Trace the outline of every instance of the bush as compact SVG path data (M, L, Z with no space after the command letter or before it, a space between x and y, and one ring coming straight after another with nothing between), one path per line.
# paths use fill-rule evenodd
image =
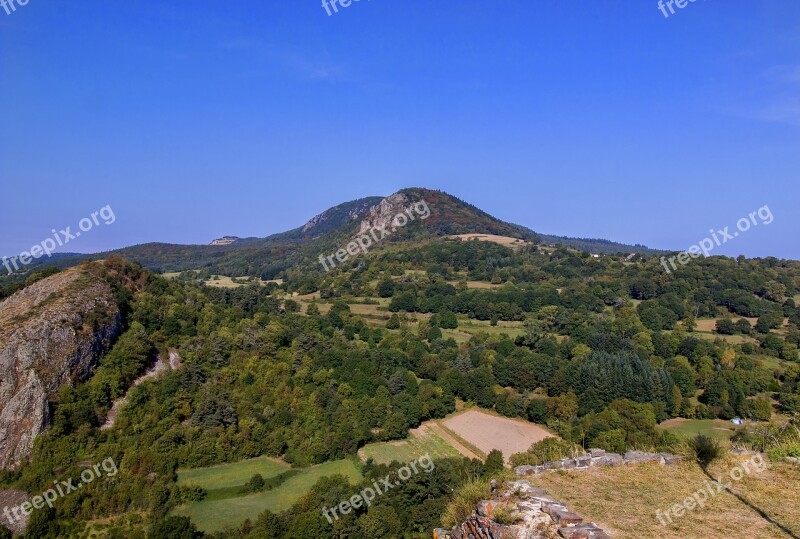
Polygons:
M626 434L624 430L620 429L615 429L604 432L597 436L593 441L591 445L607 451L621 454L625 452L626 448Z
M749 399L744 401L741 407L741 413L745 418L758 421L770 421L772 414L772 404L767 400L758 398L756 399Z
M520 516L506 504L500 504L493 509L492 514L492 520L501 525L511 525L520 520Z
M474 479L464 484L456 493L453 500L447 507L442 519L443 524L447 528L451 528L466 521L475 510L478 502L489 497L491 492L489 480Z
M714 461L722 457L724 452L722 447L718 440L699 434L690 441L690 446L696 458L701 465L701 466L706 467Z
M265 489L266 484L264 479L261 474L256 474L242 487L242 493L247 493L260 492Z
M733 335L736 333L737 329L734 323L730 319L724 318L716 321L716 333L723 335Z
M387 329L399 329L401 324L400 325L400 320L397 314L395 314L387 321L386 326Z
M504 460L502 452L495 449L489 453L485 462L484 471L484 476L490 477L503 471L504 467Z
M184 517L170 516L156 523L149 535L150 539L198 539L204 537L203 533L198 531L195 526L188 517Z
M201 487L193 485L189 485L180 487L180 497L183 502L198 502L203 500L207 495L207 491Z
M555 438L547 438L532 445L527 452L513 455L510 460L513 466L526 465L535 466L569 457L574 456L579 452L574 444Z

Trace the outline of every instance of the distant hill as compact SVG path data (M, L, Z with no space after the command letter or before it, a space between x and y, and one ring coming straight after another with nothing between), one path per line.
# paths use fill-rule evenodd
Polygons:
M234 276L254 275L269 279L292 267L303 264L313 264L319 254L334 251L349 241L363 228L403 212L405 206L424 201L430 210L430 216L401 229L386 241L393 242L430 240L459 234L489 234L514 238L536 243L557 244L594 253L657 253L642 245L628 245L601 239L582 239L538 234L529 228L499 220L475 206L441 191L415 187L402 190L388 197L370 196L337 205L311 218L303 225L291 230L263 238L227 236L215 240L209 245L187 245L156 243L141 244L94 255L66 255L30 266L29 271L43 264L67 267L85 259L104 258L113 253L137 262L156 272L181 271L189 269L208 269L213 272Z

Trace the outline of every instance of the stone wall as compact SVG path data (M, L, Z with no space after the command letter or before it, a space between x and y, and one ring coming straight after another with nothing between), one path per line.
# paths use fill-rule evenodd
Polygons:
M520 476L534 475L555 470L579 470L599 466L619 466L631 464L656 463L667 465L681 461L683 457L667 453L650 453L638 451L629 451L622 455L615 453L608 453L600 449L591 449L587 454L573 458L568 458L557 461L549 462L539 466L518 466L514 469L516 474Z

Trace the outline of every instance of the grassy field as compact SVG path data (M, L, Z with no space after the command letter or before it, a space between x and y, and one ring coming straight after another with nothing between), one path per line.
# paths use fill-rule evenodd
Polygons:
M429 454L434 459L438 458L459 457L460 453L433 429L424 428L414 429L407 440L370 444L359 450L359 457L364 461L371 457L376 463L387 464L396 461L403 463L407 463Z
M760 362L764 367L782 372L785 371L788 362L772 356L760 355L755 356L758 362Z
M290 469L287 464L264 457L260 457L235 463L197 469L178 470L178 485L185 485L190 484L200 486L208 490L244 485L254 474L261 474L265 479L276 476Z
M735 432L737 426L728 421L718 419L708 420L697 420L681 419L679 418L666 421L658 427L672 432L682 437L691 438L699 434L719 439L730 439Z
M231 277L220 275L215 275L210 279L203 282L207 286L218 288L238 288L251 284L250 280L245 283L235 283ZM259 284L264 284L259 278L252 282ZM239 279L246 280L246 278L237 278Z
M689 462L667 467L655 464L636 465L621 467L598 467L579 472L573 471L544 474L530 478L531 483L543 488L556 499L562 501L587 520L595 522L616 539L637 539L641 538L682 539L688 537L710 539L788 538L800 536L800 491L797 487L800 476L800 468L784 462L773 463L769 469L759 472L751 465L753 473L734 483L728 475L741 461L731 458L711 465L710 472L714 478L720 477L750 505L746 505L725 490L709 497L704 508L697 507L663 527L656 516L656 510L664 511L704 488L706 481L710 481L697 464ZM773 520L791 530L795 534L790 536L760 516L756 510L763 511Z
M463 317L459 317L459 324L457 331L474 335L479 332L484 332L493 335L499 335L506 332L512 339L525 334L522 322L515 322L499 321L497 326L492 326L490 321L484 321Z
M247 277L236 278L243 281L243 283L235 283L231 277L220 275L212 275L211 279L202 282L207 286L221 288L236 288L245 286L251 283ZM266 284L269 282L274 282L280 285L283 281L279 279L271 281L264 281L259 278L254 278L252 283L261 284ZM166 272L161 275L167 279L173 279L179 276L181 272Z
M227 526L234 527L241 525L248 518L254 520L259 514L268 509L276 513L289 509L297 501L322 477L340 474L348 478L351 483L357 483L361 478L360 470L355 460L339 460L300 470L298 474L291 477L278 487L267 491L245 496L215 500L211 499L185 505L175 509L174 514L190 517L199 529L207 533L212 533L223 529ZM263 465L275 475L283 472L285 468L276 469L264 464L263 459L254 459L239 463L200 470L193 470L192 482L208 489L215 489L226 483L230 486L230 482L245 476L243 483L250 479L252 471ZM252 460L263 461L254 464ZM181 480L189 481L182 476Z
M721 335L714 333L696 331L691 335L694 335L705 340L713 341L717 339L721 339L731 344L755 343L759 342L751 337L743 335Z

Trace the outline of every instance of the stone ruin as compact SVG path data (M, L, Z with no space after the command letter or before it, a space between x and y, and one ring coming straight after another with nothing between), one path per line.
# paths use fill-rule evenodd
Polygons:
M664 465L669 465L682 460L682 456L665 453L650 453L639 451L629 451L622 455L615 453L608 453L600 449L590 449L588 453L574 458L568 458L543 464L539 466L518 466L514 469L516 474L520 476L536 475L545 472L559 470L580 470L600 466L618 466L630 464L657 463Z

